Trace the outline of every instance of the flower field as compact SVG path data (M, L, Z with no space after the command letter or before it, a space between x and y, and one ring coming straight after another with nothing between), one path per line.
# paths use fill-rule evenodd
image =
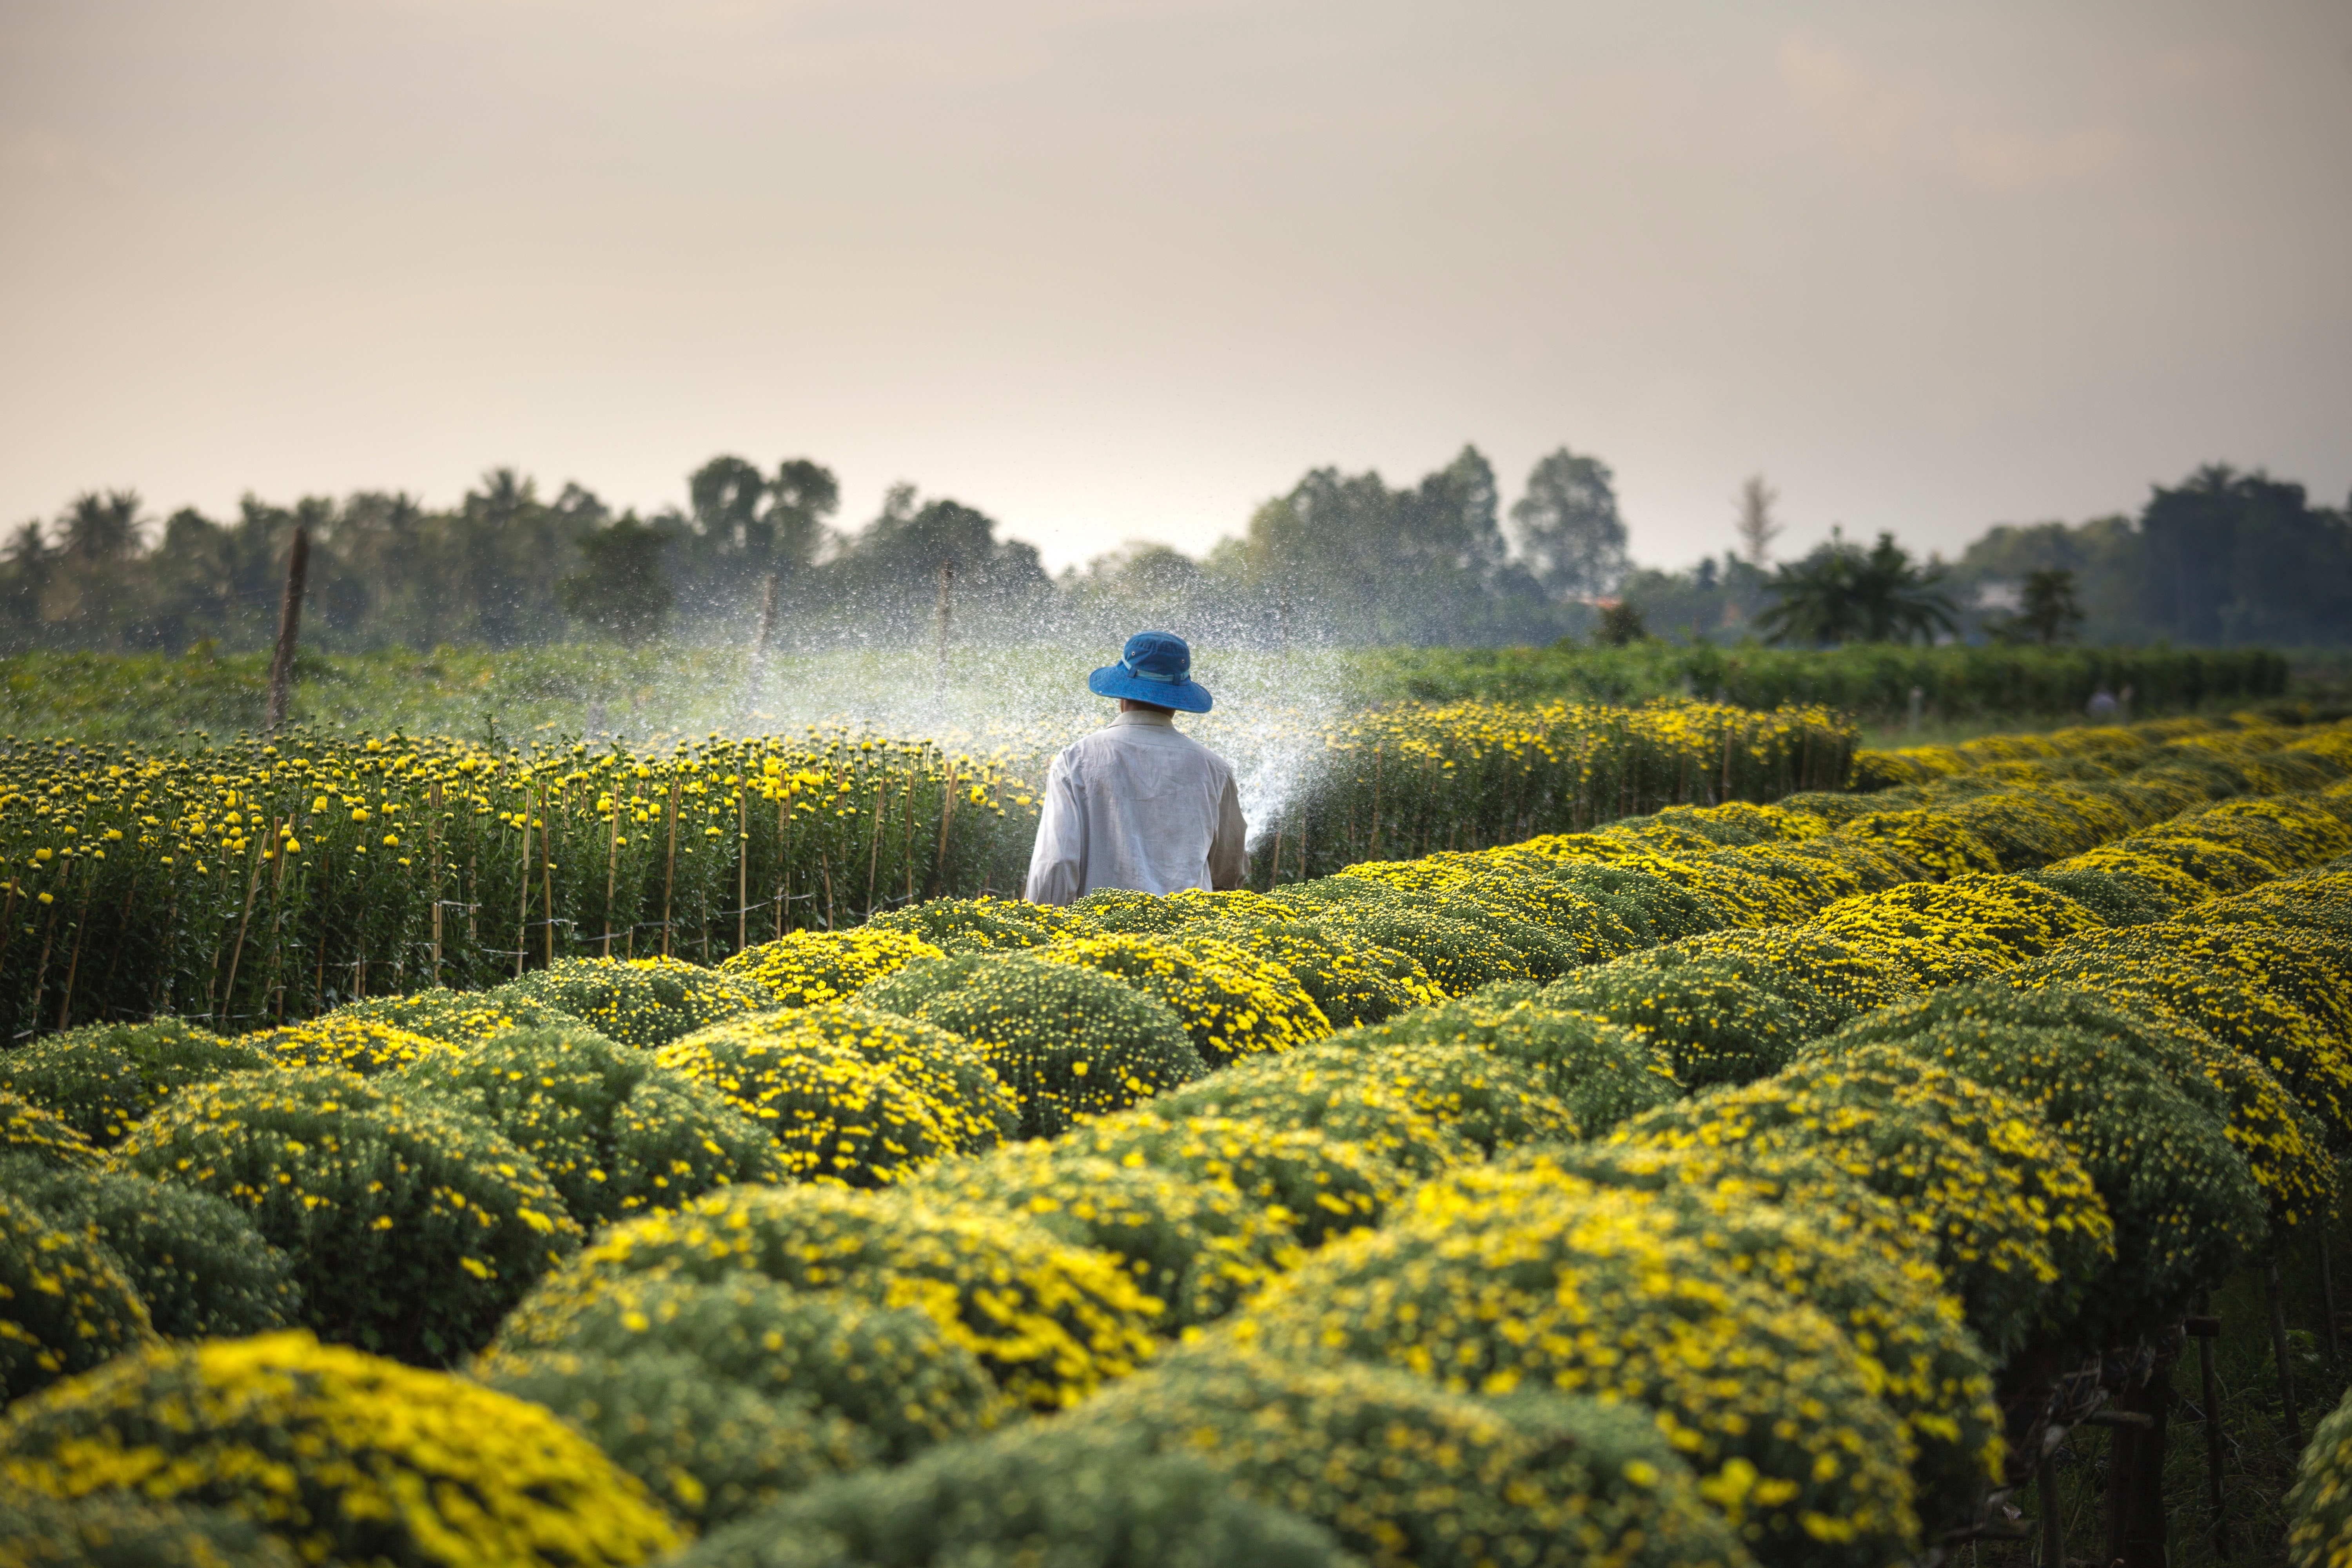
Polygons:
M679 957L710 964L793 931L839 929L930 897L1017 893L1035 825L1034 794L1060 731L979 737L973 751L829 729L754 741L709 740L653 753L576 746L498 751L451 740L246 738L211 752L13 742L0 756L0 1011L13 1039L79 1024L173 1014L233 1032L310 1016L342 1003L433 986L479 989L567 958ZM1672 800L1764 799L1844 778L1855 731L1821 709L1766 714L1685 703L1637 710L1473 704L1386 710L1343 725L1214 737L1230 749L1297 752L1304 804L1269 828L1264 875L1269 885L1367 856L1472 846L1584 826Z
M2335 1217L2352 1106L2352 727L2179 721L1855 757L1834 721L1675 706L1625 717L1466 709L1378 715L1323 738L1339 760L1264 844L1256 885L1223 894L1097 894L1065 910L972 895L1022 826L1019 775L929 750L691 747L672 760L497 757L439 743L255 751L217 780L164 756L12 759L7 975L26 1041L0 1057L0 1562L142 1561L686 1565L1896 1563L2010 1540L2043 1462L2121 1410L2147 1427L2205 1291L2311 1247ZM2352 1437L2326 1423L2294 1502L2296 1562L2352 1547ZM590 867L637 900L608 958ZM707 858L694 877L669 868L672 833ZM836 920L811 919L807 847Z

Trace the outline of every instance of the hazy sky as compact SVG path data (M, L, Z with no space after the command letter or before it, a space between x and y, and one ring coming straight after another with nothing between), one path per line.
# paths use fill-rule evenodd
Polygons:
M0 31L0 525L55 512L78 489L134 485L152 510L394 487L445 505L495 463L646 509L683 499L683 474L713 453L816 457L840 474L852 524L898 479L982 508L1060 564L1142 535L1200 550L1321 463L1409 481L1475 440L1514 493L1532 460L1563 442L1613 466L1638 558L1680 563L1728 543L1733 490L1759 468L1780 489L1794 548L1843 522L1951 550L1990 522L2123 510L2207 459L2266 466L2339 504L2352 483L2352 4L1428 4L1078 0L890 4L562 0L5 0Z

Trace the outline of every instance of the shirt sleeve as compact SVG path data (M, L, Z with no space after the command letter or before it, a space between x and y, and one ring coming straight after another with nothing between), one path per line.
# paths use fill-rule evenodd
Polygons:
M1208 866L1213 890L1225 890L1240 887L1247 877L1248 862L1244 847L1246 826L1238 801L1237 785L1229 774L1224 784L1220 804L1218 824L1208 858Z
M1086 851L1086 816L1083 800L1066 753L1057 754L1051 764L1041 802L1041 812L1032 858L1024 887L1024 899L1044 905L1067 906L1084 891Z

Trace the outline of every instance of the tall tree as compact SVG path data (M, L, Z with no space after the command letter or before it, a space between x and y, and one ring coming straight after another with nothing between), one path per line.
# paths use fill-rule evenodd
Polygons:
M1607 594L1615 587L1626 570L1626 529L1621 518L1611 470L1596 458L1577 456L1565 447L1539 459L1530 472L1524 495L1510 509L1517 542L1536 579L1556 600L1584 599Z
M1735 504L1738 511L1736 526L1743 558L1750 564L1760 569L1768 563L1770 546L1785 528L1773 513L1779 493L1768 485L1761 473L1749 476L1742 485Z
M1958 632L1957 609L1940 584L1944 569L1934 562L1922 570L1885 531L1867 551L1845 539L1841 529L1833 529L1832 538L1799 562L1781 567L1769 584L1776 602L1757 621L1773 640L1833 646L1852 641L1909 642Z
M605 526L582 535L576 542L583 566L561 579L559 593L565 613L598 637L635 647L661 635L675 598L662 574L662 553L670 538L667 531L642 521L631 511Z

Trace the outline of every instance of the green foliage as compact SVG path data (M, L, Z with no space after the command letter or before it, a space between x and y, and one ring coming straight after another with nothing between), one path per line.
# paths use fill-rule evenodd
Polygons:
M123 1492L100 1491L66 1500L13 1489L0 1499L0 1568L299 1568L300 1560L286 1543L241 1517L215 1509L145 1503Z
M324 1016L384 1024L406 1032L457 1046L473 1046L503 1030L515 1028L583 1027L576 1018L554 1006L530 1002L518 994L504 990L495 997L481 992L462 992L440 985L414 993L346 1004Z
M1663 1232L1647 1195L1567 1188L1551 1173L1471 1168L1424 1186L1409 1215L1334 1244L1263 1292L1234 1321L1234 1332L1276 1358L1326 1362L1344 1358L1412 1371L1450 1392L1497 1394L1536 1387L1651 1409L1700 1476L1699 1489L1766 1564L1878 1564L1909 1551L1917 1531L1900 1427L1876 1395L1875 1378L1838 1328L1814 1309L1718 1265L1700 1245Z
M1512 1059L1466 1044L1426 1040L1389 1043L1370 1050L1359 1043L1320 1045L1229 1069L1160 1100L1151 1109L1161 1116L1218 1116L1257 1120L1272 1125L1310 1128L1364 1147L1418 1174L1426 1175L1462 1162L1465 1153L1483 1158L1527 1143L1579 1136L1578 1126L1567 1106L1549 1093L1538 1073ZM1441 1143L1414 1123L1443 1129L1452 1138Z
M774 1133L782 1116L772 1097L792 1079L779 1065L794 1057L856 1060L887 1076L923 1101L923 1110L957 1152L981 1152L1019 1134L1020 1104L973 1047L959 1036L919 1020L843 1001L737 1017L663 1048L663 1054L688 1071L702 1075Z
M747 1270L703 1279L657 1272L616 1276L572 1274L549 1281L502 1323L498 1339L479 1364L486 1369L559 1352L588 1358L689 1357L710 1380L743 1386L772 1401L823 1412L868 1435L887 1459L896 1464L935 1444L993 1426L1010 1412L973 1352L950 1340L924 1311L869 1305L836 1292L805 1290Z
M2318 1425L2302 1456L2296 1482L2285 1500L2289 1513L2288 1560L2294 1568L2332 1568L2352 1552L2352 1394L2348 1394Z
M677 1568L1343 1568L1353 1563L1323 1531L1286 1511L1243 1497L1209 1464L1186 1455L1153 1455L1135 1437L1088 1433L1083 1438L1055 1422L945 1447L898 1469L861 1474L822 1484L702 1541L677 1560Z
M1254 1499L1285 1507L1328 1529L1342 1544L1378 1568L1470 1568L1492 1563L1603 1563L1627 1565L1745 1565L1748 1557L1735 1535L1696 1495L1687 1468L1653 1424L1632 1412L1538 1394L1490 1401L1448 1394L1412 1375L1350 1363L1325 1365L1282 1361L1215 1341L1175 1353L1066 1418L1076 1432L1097 1442L1141 1441L1154 1450L1195 1455Z
M402 1070L399 1082L488 1124L535 1163L574 1219L589 1229L647 1206L673 1206L723 1184L785 1180L787 1172L772 1142L716 1092L656 1063L648 1053L614 1043L578 1024L566 1027L510 1029L457 1057L425 1058Z
M788 1179L867 1189L893 1184L951 1151L955 1143L934 1104L917 1085L839 1043L789 1027L793 1014L783 1014L784 1029L771 1034L768 1018L756 1016L702 1031L659 1048L657 1060L723 1099L775 1142L779 1170Z
M1055 1146L1071 1153L1122 1164L1144 1164L1230 1187L1275 1223L1288 1226L1310 1249L1347 1231L1375 1225L1410 1185L1403 1170L1370 1151L1318 1131L1255 1121L1212 1116L1181 1117L1160 1115L1155 1106L1089 1121L1063 1135Z
M647 1351L623 1359L592 1358L559 1352L499 1359L475 1373L485 1386L550 1409L594 1442L617 1467L634 1477L675 1516L704 1531L754 1511L816 1480L863 1468L876 1458L870 1440L846 1422L713 1378L690 1356Z
M924 1173L911 1192L922 1200L944 1208L1013 1213L1072 1245L1095 1248L1122 1259L1142 1291L1164 1304L1158 1326L1171 1331L1216 1320L1297 1258L1298 1250L1290 1228L1225 1185L1150 1165L1131 1165L1076 1154L1052 1143L1034 1142L1013 1146L979 1160L941 1163Z
M578 538L576 544L584 561L581 568L561 578L557 594L565 615L600 637L632 648L660 636L675 597L661 571L661 555L669 537L660 527L645 524L631 512Z
M1691 1088L1749 1081L1786 1064L1810 1033L1806 1014L1746 978L1747 965L1733 958L1715 958L1668 946L1579 971L1541 992L1541 1005L1559 1011L1586 1013L1625 1026L1643 1029L1673 1054L1675 1078Z
M414 1369L293 1332L170 1345L130 1355L12 1405L0 1422L0 1473L29 1490L66 1499L109 1488L134 1489L145 1502L218 1509L259 1525L308 1562L365 1563L389 1568L632 1568L677 1543L674 1530L637 1483L545 1410L447 1374Z
M1956 634L1958 605L1939 584L1945 571L1939 563L1918 568L1888 531L1882 531L1869 551L1844 540L1842 530L1833 530L1832 537L1801 561L1782 565L1767 586L1776 601L1756 623L1773 640L1821 645L1934 642L1937 634Z
M1166 1004L1184 1024L1194 1048L1208 1067L1221 1067L1263 1053L1286 1051L1328 1034L1330 1026L1289 971L1236 945L1194 931L1180 942L1123 933L1060 939L1034 952L1048 961L1075 963L1112 975Z
M49 1110L9 1091L0 1091L0 1155L27 1157L53 1169L85 1170L97 1167L102 1156L74 1127Z
M491 1004L535 1005L566 1015L619 1043L648 1049L740 1013L775 1005L772 994L755 982L674 959L653 958L627 961L572 957L529 973L488 994Z
M1381 1020L1402 1009L1438 999L1443 994L1418 962L1403 952L1369 942L1360 933L1317 921L1234 915L1187 929L1208 931L1288 971L1334 1027Z
M247 1042L226 1040L184 1020L163 1018L142 1025L95 1025L39 1037L0 1056L0 1088L52 1111L99 1148L108 1147L171 1093L185 1085L276 1064L268 1056Z
M1334 1037L1329 1048L1360 1050L1376 1063L1397 1047L1417 1044L1471 1045L1520 1067L1569 1119L1570 1137L1596 1137L1635 1114L1681 1097L1671 1055L1644 1031L1587 1014L1551 1008L1537 1000L1538 986L1520 983L1487 988L1468 998L1395 1015L1384 1024L1349 1030Z
M128 1135L115 1152L121 1169L223 1197L246 1211L263 1237L290 1257L302 1297L302 1322L328 1337L419 1363L443 1363L478 1345L539 1275L576 1247L581 1232L530 1157L484 1123L433 1100L326 1069L287 1069L244 1075L181 1091Z
M1040 947L1070 929L1070 918L1059 910L1021 901L982 897L976 899L949 898L930 900L874 917L865 929L902 933L931 944L950 955Z
M2127 1047L2083 1029L2025 1026L1960 1016L1905 1037L1901 1048L2037 1109L2088 1173L2116 1226L2116 1261L2111 1270L2088 1284L2080 1331L2100 1345L2179 1317L2195 1291L2257 1253L2269 1234L2262 1195L2243 1156L2230 1144L2221 1119L2180 1091ZM1847 1046L1872 1039L1866 1029L1822 1042L1817 1050L1832 1060Z
M1759 1155L1814 1153L1916 1215L1935 1246L1935 1263L1987 1349L2007 1357L2040 1332L2059 1332L2076 1321L2086 1290L2115 1261L2114 1225L2082 1164L2031 1106L1894 1047L1866 1044L1806 1056L1775 1076L1737 1088L1721 1088L1646 1114L1619 1131L1618 1140L1669 1151L1745 1149Z
M900 1194L872 1195L813 1185L721 1190L677 1212L650 1215L610 1228L537 1292L523 1312L563 1311L620 1280L657 1273L718 1282L749 1272L802 1289L840 1289L866 1301L919 1307L950 1342L974 1353L1011 1397L1048 1410L1076 1403L1108 1378L1126 1374L1152 1352L1148 1326L1158 1311L1114 1258L1067 1245L1016 1217L999 1213L942 1210Z
M0 1191L34 1206L59 1230L91 1237L106 1248L143 1302L155 1331L173 1338L227 1337L285 1327L299 1308L288 1256L263 1240L241 1209L211 1194L121 1173L52 1171L23 1156L0 1157Z
M0 1400L14 1400L147 1341L152 1333L147 1310L116 1259L91 1230L61 1225L27 1200L0 1190Z
M2088 991L2064 984L2012 984L2004 979L1950 988L1857 1021L1839 1037L1845 1042L1881 1041L1900 1046L1950 1023L2004 1025L2082 1031L2129 1052L2206 1114L2221 1121L2263 1191L2273 1230L2283 1233L2325 1216L2335 1205L2337 1177L2323 1126L2258 1058L2226 1047L2197 1027L2159 1010L2119 1006Z
M1111 1112L1199 1077L1206 1070L1179 1018L1164 1004L1095 970L1012 953L972 953L919 962L871 984L856 994L860 1005L931 1023L970 1041L1020 1101L1024 1136L1053 1136L1069 1126L1074 1117Z

